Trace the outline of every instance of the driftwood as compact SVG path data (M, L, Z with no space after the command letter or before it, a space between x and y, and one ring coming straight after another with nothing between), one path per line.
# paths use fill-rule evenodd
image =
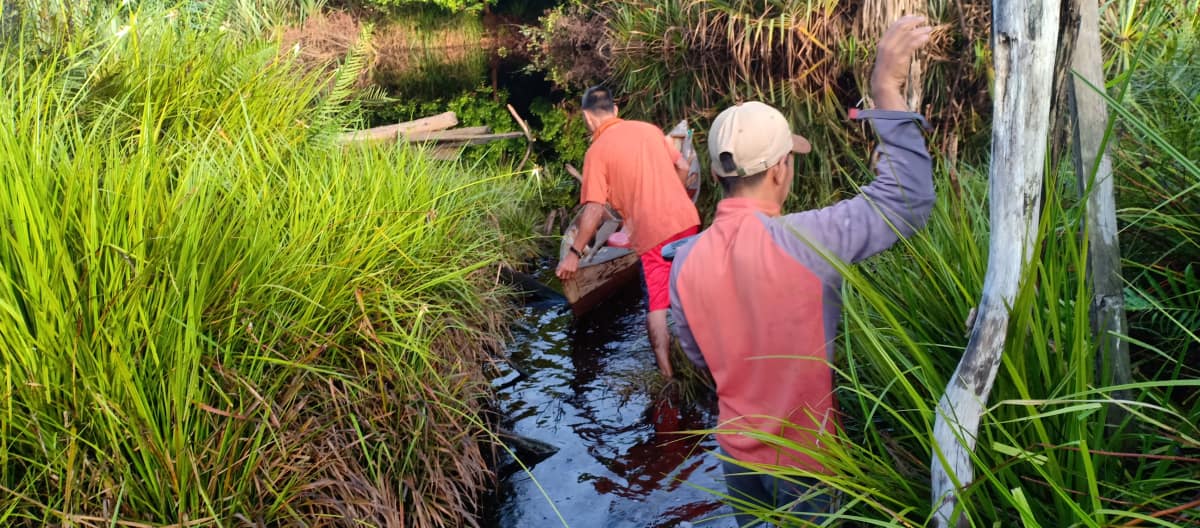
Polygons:
M458 122L457 116L453 111L440 114L412 121L342 134L338 139L338 143L343 144L362 142L370 143L383 142L395 142L400 135L443 130L456 126Z
M513 451L516 456L527 468L557 453L559 448L546 442L518 434L503 428L497 428L495 432L498 438Z
M583 179L582 176L576 168L572 165L568 163L569 164L565 164L565 170L574 178L582 184Z
M1074 73L1068 87L1069 102L1073 123L1073 159L1081 194L1086 197L1086 223L1089 241L1088 252L1088 276L1093 291L1090 315L1093 335L1100 346L1097 358L1097 381L1106 385L1123 385L1132 382L1128 344L1123 338L1127 331L1115 206L1112 164L1105 147L1104 140L1108 123L1106 101L1096 90L1105 87L1099 28L1099 7L1096 0L1069 0L1076 5L1079 16L1078 31L1071 62ZM1123 414L1118 406L1109 411L1110 422L1118 422ZM1119 399L1128 399L1127 391L1119 391L1113 395Z
M975 445L979 423L1000 363L1013 304L1025 267L1034 255L1042 188L1051 87L1060 16L1058 0L993 0L993 38L995 75L992 152L989 180L990 223L989 260L978 313L965 351L937 407L934 428L934 444L931 464L933 527L969 526L958 504L958 488L969 486L975 473L970 457Z
M410 142L443 141L467 138L478 135L491 133L491 128L487 126L473 126L471 127L464 127L445 130L408 132L399 134L397 139Z
M457 146L480 145L501 140L512 139L524 137L523 132L507 132L503 133L477 134L454 138L450 138L442 143L448 146Z
M486 134L480 134L439 142L437 147L432 150L431 154L435 159L444 160L450 160L457 159L463 147L474 145L479 145L506 139L513 139L523 137L523 133L519 132L506 132L508 133Z
M527 147L521 161L516 168L516 172L520 172L531 157L532 153L532 145L535 140L530 127L519 115L511 104L506 105L508 110L521 129L527 141Z
M452 111L408 122L385 126L344 134L337 139L339 144L362 143L372 144L401 142L412 143L431 143L436 146L429 152L433 158L441 160L451 160L459 158L462 147L485 144L495 141L525 137L528 143L524 157L518 167L518 172L525 164L531 155L533 138L530 128L509 104L509 110L521 128L521 132L492 133L489 126L477 126L454 128L458 123L456 115Z

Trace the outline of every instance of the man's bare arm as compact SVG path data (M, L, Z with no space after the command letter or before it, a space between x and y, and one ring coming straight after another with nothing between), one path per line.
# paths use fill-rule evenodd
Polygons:
M572 246L573 251L567 253L559 263L555 274L562 280L571 279L577 272L583 250L602 224L605 212L605 206L595 202L586 202L577 226L577 233Z
M574 247L582 253L587 244L594 236L603 222L603 218L605 214L605 207L601 204L593 202L588 202L584 207L582 214L578 223L578 230L574 242Z

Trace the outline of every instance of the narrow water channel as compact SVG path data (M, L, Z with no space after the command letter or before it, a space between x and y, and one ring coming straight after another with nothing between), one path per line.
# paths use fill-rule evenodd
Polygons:
M501 466L501 482L496 505L485 525L498 528L569 526L573 528L643 527L675 527L686 521L701 527L724 528L734 526L729 509L707 490L723 490L720 463L712 453L717 448L714 438L684 435L679 432L713 427L716 407L712 402L684 404L672 397L656 397L636 382L657 369L644 330L644 300L638 282L578 321L561 299L525 303L512 327L511 358L528 376L514 372L495 381L503 424L516 433L549 443L560 449L525 472L515 465ZM538 279L552 283L552 262L539 267Z

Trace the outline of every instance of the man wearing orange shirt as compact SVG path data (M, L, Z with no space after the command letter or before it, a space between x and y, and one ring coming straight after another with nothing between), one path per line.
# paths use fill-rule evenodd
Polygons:
M750 505L783 508L816 518L829 512L831 497L820 488L816 478L778 479L751 469L763 465L796 467L814 476L832 472L814 456L836 431L838 421L831 365L840 314L842 277L837 263L856 263L884 251L925 224L935 203L931 158L921 132L922 116L907 111L901 91L913 53L929 40L931 29L921 17L903 17L882 36L871 84L875 109L852 112L851 118L870 120L879 136L875 180L862 188L859 195L824 208L786 214L780 210L794 183L793 155L811 151L809 141L793 134L783 113L760 102L743 102L716 116L708 140L712 169L727 190L711 227L698 237L666 249L675 251L670 287L672 317L681 346L693 363L708 368L717 386L720 425L717 439L723 451L736 462L724 462L726 484L735 502L740 527L754 522ZM762 434L785 438L795 449L778 447L759 440Z
M582 101L583 114L588 128L592 133L592 143L585 155L581 199L584 208L575 245L557 267L556 274L560 279L569 279L575 274L584 248L602 223L605 203L610 204L623 218L633 250L640 255L648 298L647 328L660 371L666 378L673 375L669 357L670 336L667 323L669 303L668 284L671 266L662 256L661 249L665 244L697 233L700 222L697 210L687 195L683 179L686 175L687 163L679 152L668 144L661 130L649 123L620 119L610 91L601 87L587 89Z

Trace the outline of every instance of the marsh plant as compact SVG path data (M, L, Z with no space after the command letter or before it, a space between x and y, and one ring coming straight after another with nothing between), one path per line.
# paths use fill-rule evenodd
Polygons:
M116 9L88 20L91 29L47 57L22 53L37 42L18 41L0 56L0 523L6 526L172 524L463 526L474 524L475 498L491 484L484 458L488 436L479 414L489 389L481 371L486 345L503 335L504 291L495 282L497 266L526 247L517 232L526 182L489 166L464 167L432 161L417 149L339 148L330 140L346 126L357 63L353 57L333 74L303 71L279 44L208 23L216 15L142 6L136 13Z

